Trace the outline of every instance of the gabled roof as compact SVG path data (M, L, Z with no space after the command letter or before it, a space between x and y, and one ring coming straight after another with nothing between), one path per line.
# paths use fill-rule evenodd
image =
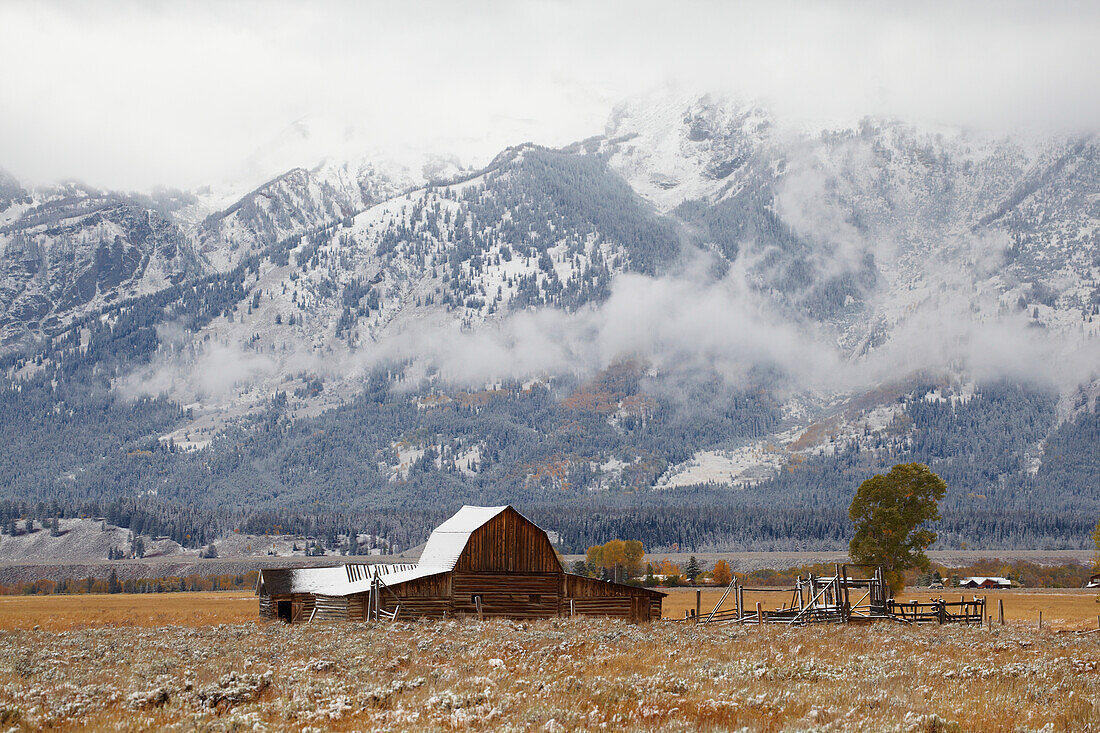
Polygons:
M404 566L401 570L379 576L388 587L423 577L452 571L466 546L472 533L506 510L509 506L483 507L466 505L433 531L415 567ZM368 591L372 583L371 577L350 582L346 579L339 579L311 591L322 595L345 596Z
M460 510L433 531L418 562L418 568L435 568L439 571L449 571L453 570L472 533L508 508L507 506L487 507L464 505Z
M375 577L381 578L385 585L390 586L428 576L453 571L472 534L510 507L506 506L485 507L465 505L433 531L416 565L349 565L325 568L308 568L261 571L261 581L267 594L306 593L334 596L344 596L369 591Z
M370 590L375 576L382 579L387 587L453 570L472 534L482 527L491 519L505 510L507 506L468 506L463 507L432 532L416 566L387 566L393 570L381 570L384 566L370 566L379 569L360 577L352 577L351 573L344 575L343 568L310 568L310 570L325 570L330 572L309 575L300 571L289 571L294 573L293 585L295 590L277 592L318 593L322 595L350 595Z

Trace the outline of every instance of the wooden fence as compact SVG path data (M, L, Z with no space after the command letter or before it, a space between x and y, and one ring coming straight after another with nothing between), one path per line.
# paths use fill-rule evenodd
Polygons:
M926 602L896 602L889 594L889 587L882 569L877 567L866 577L849 575L849 569L858 570L860 566L836 565L834 575L798 577L794 588L753 588L740 585L735 577L709 615L688 613L687 620L695 623L776 624L799 625L814 623L860 623L887 620L911 624L934 623L981 623L985 617L985 599L976 597L969 601L962 597L957 603L936 599ZM765 608L761 601L750 607L744 602L746 592L776 594L780 605L776 608ZM729 600L733 607L724 607Z

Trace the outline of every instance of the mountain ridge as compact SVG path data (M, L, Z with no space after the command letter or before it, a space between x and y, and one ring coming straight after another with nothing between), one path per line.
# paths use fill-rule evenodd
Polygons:
M556 490L564 503L606 500L621 515L639 494L673 505L700 491L700 501L758 515L771 500L797 514L817 491L835 501L846 483L893 460L924 459L959 484L949 502L958 541L995 519L974 496L997 496L1007 509L1027 513L1038 496L1050 500L1052 522L1081 522L1100 498L1073 487L1100 473L1092 461L1067 462L1066 446L1092 446L1100 253L1100 157L1093 137L1022 142L961 132L948 136L872 119L851 130L793 135L757 106L705 97L617 108L604 133L556 150L528 143L507 149L482 169L419 181L357 163L296 168L249 191L229 207L195 218L196 204L165 226L194 269L166 271L163 288L142 289L137 266L90 263L77 273L42 262L29 280L14 239L36 232L11 194L2 255L8 281L96 282L92 295L45 324L9 307L6 401L12 411L38 389L42 404L58 404L56 382L95 380L108 412L160 414L140 436L102 423L114 444L105 470L80 456L60 461L39 492L78 501L142 494L147 501L188 501L190 481L241 502L279 509L311 503L419 507L436 491L447 500L546 501ZM53 248L101 243L90 223ZM150 261L163 252L145 238L128 244ZM378 434L358 448L351 441L355 426ZM153 472L134 463L134 450L149 452ZM1044 537L1043 521L1031 517L1028 537ZM249 470L264 488L241 491ZM80 201L115 201L87 190Z

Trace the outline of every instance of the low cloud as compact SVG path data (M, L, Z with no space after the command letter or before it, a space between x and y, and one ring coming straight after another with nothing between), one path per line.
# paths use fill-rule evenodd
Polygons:
M419 324L389 338L359 357L357 368L393 360L411 360L417 373L435 372L446 383L468 384L548 374L587 375L623 359L640 359L661 373L693 369L718 374L731 384L744 383L751 371L766 367L783 373L799 384L816 385L823 374L835 373L841 359L835 349L818 341L810 330L776 318L745 282L733 275L709 282L694 271L662 279L627 273L616 278L609 298L600 305L569 312L553 309L518 313L470 332L459 331L451 323L425 327Z
M219 340L193 341L194 334L172 322L157 328L159 347L150 364L134 370L115 384L116 391L127 397L168 395L185 405L197 402L216 404L227 401L278 376L282 365L272 356L247 350L235 343L229 343Z
M95 185L145 189L155 185L194 187L260 171L242 171L245 160L306 120L324 120L327 130L279 161L280 166L308 165L346 148L430 148L484 162L505 146L527 141L557 146L598 133L616 101L667 83L765 101L781 114L809 125L846 126L866 115L889 115L917 122L1012 129L1037 126L1075 130L1100 128L1100 45L1100 6L1094 3L936 2L901 4L691 1L672 3L642 0L588 4L531 0L476 7L440 2L388 4L345 2L64 3L11 0L0 5L0 66L13 71L0 76L0 163L31 182L78 176Z

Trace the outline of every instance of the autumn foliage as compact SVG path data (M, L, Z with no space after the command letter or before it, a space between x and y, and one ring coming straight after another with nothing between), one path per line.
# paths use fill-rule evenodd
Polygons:
M603 570L607 570L613 573L616 567L622 568L625 573L625 577L631 577L639 574L642 568L642 561L644 557L644 548L642 542L637 540L619 540L615 539L601 545L589 547L586 554L586 561L589 566Z

